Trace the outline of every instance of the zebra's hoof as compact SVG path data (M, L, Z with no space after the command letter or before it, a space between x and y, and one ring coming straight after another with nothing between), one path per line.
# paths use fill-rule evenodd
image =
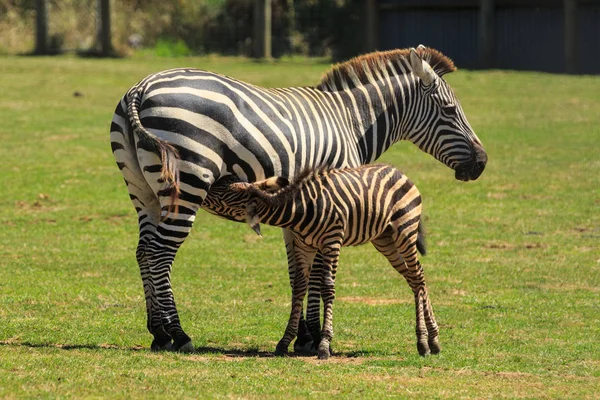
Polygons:
M439 338L436 336L428 341L429 349L430 347L431 354L436 354L440 353L441 349L439 342Z
M312 353L315 354L319 353L318 352L319 346L318 344L315 344L312 349ZM330 356L333 356L334 354L331 344L329 344L329 352Z
M279 349L276 348L274 355L278 357L284 357L288 356L288 352L287 350L283 350Z
M288 350L289 342L286 344L282 339L277 345L274 354L276 356L287 356L288 354Z
M330 343L326 341L322 341L319 346L318 349L318 359L321 360L327 360L330 356L331 355L330 350Z
M159 339L154 339L151 345L151 351L155 352L166 351L173 351L173 345L170 338L165 341L165 339L157 340Z
M305 354L313 355L317 352L314 346L314 342L312 340L308 342L300 343L298 343L298 339L294 344L294 353Z
M317 356L319 360L328 360L328 359L330 356L329 350L325 349L326 350L319 349L318 354L318 356Z
M417 341L417 348L420 355L424 357L430 354L430 349L427 343L428 342L423 342L419 341L418 343Z
M190 341L177 348L173 350L178 352L182 353L194 353L195 349L191 341Z

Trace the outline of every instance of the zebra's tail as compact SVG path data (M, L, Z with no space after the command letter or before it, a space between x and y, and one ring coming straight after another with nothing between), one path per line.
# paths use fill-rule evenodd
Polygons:
M425 233L422 221L420 221L418 227L417 235L417 239L416 243L417 249L421 255L426 255L426 254Z
M138 111L141 103L141 89L137 88L128 93L127 100L127 113L134 132L139 136L139 141L150 145L150 147L155 149L161 160L162 165L160 179L167 185L160 193L170 195L171 201L169 211L172 211L172 206L176 201L180 195L179 180L179 171L177 161L179 158L179 154L177 150L174 146L158 137L144 127L141 122Z

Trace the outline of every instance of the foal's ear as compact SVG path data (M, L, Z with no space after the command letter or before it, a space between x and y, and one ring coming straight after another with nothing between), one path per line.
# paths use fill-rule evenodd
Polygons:
M437 77L437 75L433 69L419 54L414 48L410 48L409 58L412 70L415 76L421 79L425 86L429 86ZM418 49L422 52L421 48Z
M251 184L244 182L236 182L229 185L229 190L230 190L234 192L242 192L247 190L251 185Z
M260 218L256 212L256 201L250 201L246 206L246 220L249 225L255 232L258 236L262 237L260 226Z
M259 189L264 191L268 193L275 193L281 189L289 185L289 179L282 177L271 177L264 180L255 182L253 185Z

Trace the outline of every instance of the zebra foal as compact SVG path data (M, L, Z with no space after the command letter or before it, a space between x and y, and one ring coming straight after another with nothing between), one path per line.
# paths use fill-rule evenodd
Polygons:
M421 222L421 196L415 185L397 169L386 165L368 165L356 168L308 170L301 174L289 185L273 194L265 191L265 183L256 184L241 182L229 184L228 202L234 202L236 192L241 203L247 201L245 210L248 223L260 235L260 222L292 231L296 268L289 270L292 283L292 307L285 333L276 348L276 354L286 354L290 343L296 337L314 257L319 252L323 258L324 272L319 285L324 306L323 326L318 347L318 359L327 359L333 334L332 309L335 293L334 281L341 247L357 245L370 241L375 247L407 281L415 297L417 349L422 356L440 351L438 336L439 331L428 295L422 268L417 253L426 253Z

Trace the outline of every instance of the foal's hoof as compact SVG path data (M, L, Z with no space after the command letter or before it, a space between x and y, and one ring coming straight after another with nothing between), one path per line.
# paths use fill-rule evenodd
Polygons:
M423 342L419 341L418 343L417 341L417 348L420 355L424 357L430 354L431 352L427 342Z
M439 342L439 338L437 336L429 340L428 343L431 353L432 354L436 354L440 353L441 349Z

